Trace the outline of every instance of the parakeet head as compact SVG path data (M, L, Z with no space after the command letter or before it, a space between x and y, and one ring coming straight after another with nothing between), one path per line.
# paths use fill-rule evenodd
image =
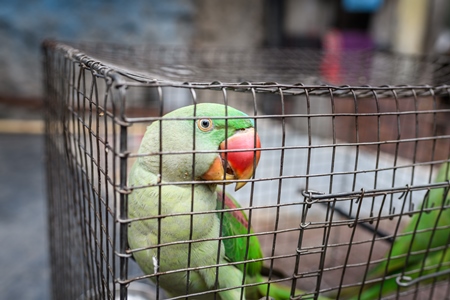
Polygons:
M254 130L254 122L244 113L231 107L218 104L204 103L180 108L165 115L161 121L156 121L149 126L142 141L139 153L144 154L154 154L139 158L139 162L145 168L154 174L161 174L161 179L166 182L173 182L197 180L231 180L248 179L252 176L260 157L260 151L251 149L260 148L260 138ZM236 182L236 190L245 185L246 181ZM162 153L161 157L156 153Z

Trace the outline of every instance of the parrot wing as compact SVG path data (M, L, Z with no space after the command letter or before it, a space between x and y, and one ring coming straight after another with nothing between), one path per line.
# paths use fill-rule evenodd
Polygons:
M390 258L383 261L370 270L368 274L368 279L373 279L387 276L392 277L382 282L378 282L371 284L365 286L359 299L372 299L381 295L385 296L390 293L395 292L399 286L396 282L396 278L402 274L413 279L430 273L429 269L435 272L448 268L448 259L450 259L450 251L448 247L450 232L450 210L448 202L450 199L450 193L448 188L438 188L429 191L422 204L422 210L414 215L407 226L403 231L403 235L396 237L391 250L388 254ZM441 166L434 182L438 183L448 181L450 177L450 163L446 163ZM343 291L341 295L344 299L348 295L356 297L360 290L360 286ZM446 262L441 267L438 261ZM427 210L432 208L436 209L429 211ZM448 276L437 279L448 278ZM442 251L441 247L446 247Z
M391 260L387 260L381 263L375 268L371 270L369 277L373 278L381 276L385 273L390 274L401 271L407 262L410 265L421 262L425 259L425 253L426 249L439 247L447 244L447 238L450 234L450 228L447 227L450 225L450 209L445 207L446 201L450 199L450 194L445 188L431 189L422 204L423 210L427 209L436 208L431 211L423 211L414 215L407 226L403 231L404 235L397 237L394 243L390 254ZM447 181L450 177L450 163L442 165L435 180L436 183ZM417 254L409 254L409 253L420 252ZM390 264L389 265L386 271L386 264Z
M234 237L223 240L226 258L231 262L248 261L253 261L246 264L235 265L242 271L246 273L246 283L259 283L256 287L246 289L246 293L247 299L258 299L266 296L269 290L269 296L276 300L290 299L291 291L290 287L276 283L272 283L269 288L267 283L264 283L265 280L261 273L263 261L259 259L263 258L262 250L257 236L246 236L254 232L249 227L248 219L243 210L231 210L233 211L224 212L222 218L222 237ZM222 192L219 188L217 191L217 210L228 209L238 209L241 207L238 203L231 195ZM296 289L295 295L303 295L301 299L308 299L329 300L328 298L321 296L316 297L312 294ZM239 235L245 235L240 238ZM218 217L221 218L220 212Z
M449 277L448 273L450 269L450 249L446 247L446 249L431 253L427 257L424 261L417 262L413 264L410 264L398 273L391 275L382 282L372 285L368 288L363 290L360 296L354 295L354 299L366 300L377 299L381 296L383 297L394 293L398 291L401 292L405 291L408 287L400 287L397 283L398 277L402 275L401 281L407 283L409 282L408 286L417 286L413 281L420 277L435 274L440 271L441 276L432 277L418 282L416 283L425 284L429 284L434 281L447 280Z
M257 260L262 258L263 256L260 244L258 238L255 236L243 236L241 237L229 238L222 240L225 248L225 255L230 262L236 262L250 260ZM219 214L219 218L222 218L222 237L232 237L252 233L252 229L249 229L248 218L242 210L233 210L235 211L224 212L223 214ZM240 205L229 194L224 193L218 188L217 197L217 209L233 209L240 208ZM244 272L244 267L248 276L253 277L260 274L263 262L260 260L249 263L236 265L240 270Z

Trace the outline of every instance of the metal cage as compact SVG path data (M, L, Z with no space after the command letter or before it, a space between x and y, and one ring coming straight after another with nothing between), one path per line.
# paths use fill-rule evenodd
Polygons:
M442 259L431 268L424 261L437 251L450 251L450 236L438 246L428 244L423 247L424 263L419 266L419 274L412 279L406 269L394 274L371 278L366 274L374 265L388 258L391 247L411 218L418 215L434 213L449 219L450 200L420 205L433 189L449 194L450 180L435 181L437 170L450 158L450 59L445 56L409 56L371 50L342 53L330 53L313 50L286 50L193 49L147 46L126 46L106 44L72 44L47 41L43 43L45 86L46 147L52 294L54 299L162 299L166 293L152 280L164 273L143 274L134 261L127 242L128 225L136 220L128 218L127 198L134 188L127 183L130 167L138 157L137 150L146 127L169 111L181 106L206 102L222 103L246 112L254 121L262 142L260 163L254 176L244 188L235 193L230 186L224 186L241 204L253 229L249 234L259 238L263 250L266 282L301 288L305 293L299 294L292 289L292 299L311 299L322 295L340 299L348 287L359 287L356 297L365 285L395 278L399 288L385 297L399 299L443 299L450 294L450 262ZM442 225L437 220L427 228L415 228L414 233L450 231L450 223ZM211 290L211 299L220 297Z

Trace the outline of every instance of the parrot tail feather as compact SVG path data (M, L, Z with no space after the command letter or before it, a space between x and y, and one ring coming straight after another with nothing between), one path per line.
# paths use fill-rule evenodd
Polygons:
M262 282L266 281L264 277L260 276L257 282L261 282L262 284L256 285L258 297L255 299L260 299L261 297L265 297L269 296L275 300L289 300L291 296L291 287L289 286L277 283L270 283L270 287L268 283L263 283ZM315 297L317 296L313 293L310 293L297 289L295 291L295 296L303 295L301 299L311 299L326 300L330 299L322 296ZM247 296L249 300L253 298Z

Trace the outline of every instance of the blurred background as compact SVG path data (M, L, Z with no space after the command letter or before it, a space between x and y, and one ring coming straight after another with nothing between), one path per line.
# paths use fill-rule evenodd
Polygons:
M250 0L246 1L192 0L155 0L115 1L95 0L90 1L24 0L9 1L0 0L0 225L0 242L3 247L0 253L0 299L46 299L50 298L46 213L42 103L43 92L42 59L40 49L42 41L48 38L65 41L84 41L107 42L130 45L137 44L173 45L191 47L209 46L239 49L266 47L312 48L318 51L344 51L348 49L380 49L409 54L428 53L447 54L450 50L450 3L445 0L340 0Z

